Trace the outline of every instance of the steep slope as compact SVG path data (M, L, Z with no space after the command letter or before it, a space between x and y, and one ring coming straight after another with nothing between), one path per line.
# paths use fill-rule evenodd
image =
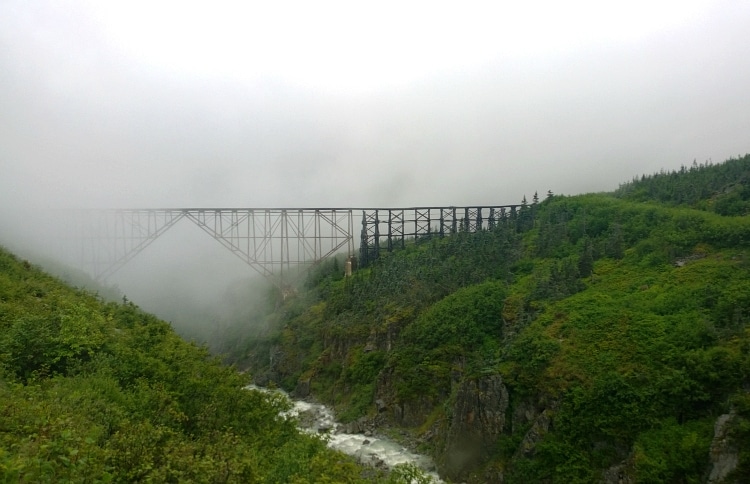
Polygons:
M638 201L654 201L670 205L682 205L712 211L724 215L744 215L750 213L750 157L747 155L715 165L710 162L699 164L695 160L689 168L684 166L678 171L662 172L648 176L644 175L620 186L615 195L621 198Z
M521 482L698 482L708 477L742 481L750 472L748 419L750 400L745 390L750 367L750 220L742 209L744 187L728 189L726 173L747 173L750 156L659 177L657 192L678 194L674 199L648 198L650 178L635 181L615 194L555 197L527 206L518 216L490 231L441 239L422 239L345 281L337 275L320 278L316 293L308 293L281 309L276 337L250 343L245 358L261 374L301 393L311 392L331 404L354 426L406 429L437 458L444 476L457 480ZM725 194L734 192L740 201L730 210L716 209ZM701 196L684 201L680 191L687 182Z
M0 248L0 470L2 482L119 482L142 481L167 482L371 482L359 477L363 471L346 457L328 450L322 440L298 432L294 422L278 416L288 405L283 399L244 389L250 378L208 356L206 350L182 341L167 324L128 304L105 304L85 292L74 290Z

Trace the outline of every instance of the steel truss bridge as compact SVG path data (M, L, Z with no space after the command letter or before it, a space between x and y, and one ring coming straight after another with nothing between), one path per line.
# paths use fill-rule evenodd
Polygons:
M76 211L74 215L79 265L99 281L110 277L177 223L186 219L196 225L257 272L279 287L292 281L307 270L335 254L344 252L354 266L366 267L379 258L382 251L391 251L405 246L407 240L431 236L443 237L460 232L473 232L492 229L499 224L514 220L522 206L516 205L497 206L384 208L199 208L123 209ZM359 231L359 247L355 249L355 230ZM361 221L355 229L355 215Z

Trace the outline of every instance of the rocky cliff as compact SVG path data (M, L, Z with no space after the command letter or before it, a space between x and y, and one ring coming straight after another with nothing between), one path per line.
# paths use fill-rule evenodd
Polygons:
M474 379L465 379L459 383L449 417L449 423L446 427L443 450L438 456L439 467L442 474L454 480L460 480L479 467L488 460L506 426L506 413L509 403L508 391L499 375L491 375Z

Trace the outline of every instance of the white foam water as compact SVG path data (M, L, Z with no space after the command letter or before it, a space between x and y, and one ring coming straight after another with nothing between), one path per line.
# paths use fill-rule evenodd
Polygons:
M355 457L363 464L377 466L383 466L390 469L400 464L413 464L424 470L437 483L443 483L436 472L434 462L427 456L414 453L398 443L383 436L345 433L330 409L324 405L301 400L296 400L280 390L271 390L252 385L247 388L268 392L277 392L286 396L292 402L293 408L286 414L298 419L303 430L307 432L326 435L329 447Z

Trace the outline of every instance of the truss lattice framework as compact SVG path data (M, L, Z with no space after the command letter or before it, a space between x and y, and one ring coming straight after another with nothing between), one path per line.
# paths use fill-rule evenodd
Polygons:
M365 267L380 257L381 246L389 252L404 247L407 238L441 237L460 232L473 232L494 228L498 225L515 221L519 205L497 206L388 208L223 208L129 209L78 212L75 225L81 242L78 260L83 268L100 281L111 276L182 219L188 219L259 273L280 287L297 277L307 269L336 253L346 249L348 257L354 255L354 235L353 213L362 210L359 265Z
M462 231L475 232L487 229L493 229L500 224L515 221L519 205L448 207L429 207L370 209L362 209L362 222L359 265L365 267L379 258L382 245L390 252L395 248L404 246L406 238L417 238L437 236L442 237Z
M77 219L82 241L80 259L82 266L100 280L110 277L165 232L183 218L191 221L259 273L279 285L291 279L340 250L346 249L350 255L354 252L353 237L353 213L351 209L251 209L132 209L79 212Z
M182 218L184 214L178 210L113 210L109 211L80 211L75 214L75 227L80 241L78 259L83 269L89 271L96 279L103 280L115 273Z

